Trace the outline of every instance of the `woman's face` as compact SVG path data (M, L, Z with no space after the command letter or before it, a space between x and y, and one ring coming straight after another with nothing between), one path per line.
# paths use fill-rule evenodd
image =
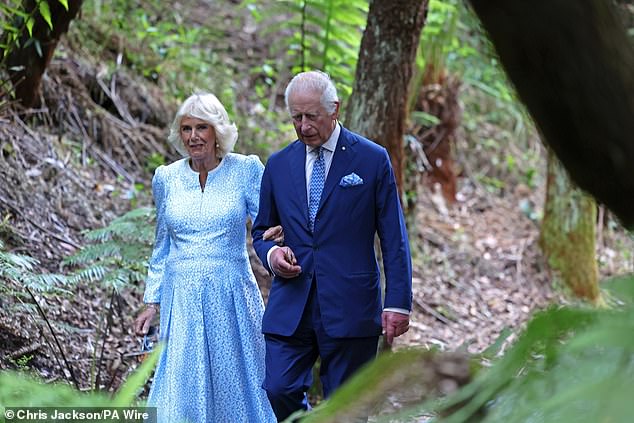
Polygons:
M191 158L195 160L202 160L216 157L216 148L215 150L216 139L214 127L209 123L203 120L192 117L186 116L182 118L180 126L180 136L183 143Z

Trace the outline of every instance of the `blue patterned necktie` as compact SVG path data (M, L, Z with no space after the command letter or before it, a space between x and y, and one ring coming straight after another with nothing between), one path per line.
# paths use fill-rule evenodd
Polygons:
M318 156L314 162L311 177L309 188L309 227L311 231L314 231L314 223L325 181L325 164L323 152L323 147L318 147L317 149L313 150Z

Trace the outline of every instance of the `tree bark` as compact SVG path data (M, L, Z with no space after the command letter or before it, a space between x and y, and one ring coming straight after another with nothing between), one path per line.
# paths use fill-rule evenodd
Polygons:
M634 141L634 48L611 1L591 0L580 2L565 0L470 0L491 38L503 65L546 141L554 151L578 186L589 192L611 209L627 227L634 228Z
M26 44L30 37L25 28L19 39L19 47L12 48L7 58L7 63L10 77L15 91L16 97L25 107L33 107L39 105L38 93L42 77L53 56L56 47L62 34L67 32L69 24L79 11L83 0L68 0L69 11L57 0L48 0L53 28L51 29L37 10L34 14L34 22L32 38L38 42L41 50L41 55L38 51L34 42ZM23 0L23 10L29 12L37 9L38 2L34 0Z
M421 32L426 16L428 0L405 0L397 2L374 0L370 2L367 25L362 38L353 91L345 115L345 123L349 128L386 147L389 152L400 194L403 190L404 146L403 138L407 113L409 87L413 72L413 66Z
M555 155L549 150L547 178L547 191L541 230L540 245L548 260L549 266L561 279L568 288L578 297L586 299L596 304L600 301L600 293L598 283L598 273L595 249L596 204L594 200L579 189L571 182L566 172Z

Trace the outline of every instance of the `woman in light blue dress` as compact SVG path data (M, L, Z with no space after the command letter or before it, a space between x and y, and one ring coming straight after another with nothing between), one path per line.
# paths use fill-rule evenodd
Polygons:
M134 322L137 333L146 333L155 314L160 307L160 333L164 348L159 359L148 399L148 405L157 407L159 422L225 423L276 422L265 392L261 386L264 376L265 345L261 330L263 300L251 269L246 248L246 216L255 217L258 211L259 189L264 166L257 157L230 153L237 139L237 128L230 122L224 107L212 93L193 94L180 107L170 129L169 141L176 145L182 145L188 157L156 169L152 184L157 213L156 239L147 277L144 298L147 307Z

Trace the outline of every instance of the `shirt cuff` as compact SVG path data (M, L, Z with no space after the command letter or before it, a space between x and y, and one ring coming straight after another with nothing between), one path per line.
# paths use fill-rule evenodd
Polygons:
M395 312L397 313L409 315L410 313L410 311L406 309L389 307L390 308L384 308L383 312L384 311Z
M271 273L276 276L277 276L273 270L271 265L270 258L272 252L281 247L277 245L272 246L267 253L267 263Z

